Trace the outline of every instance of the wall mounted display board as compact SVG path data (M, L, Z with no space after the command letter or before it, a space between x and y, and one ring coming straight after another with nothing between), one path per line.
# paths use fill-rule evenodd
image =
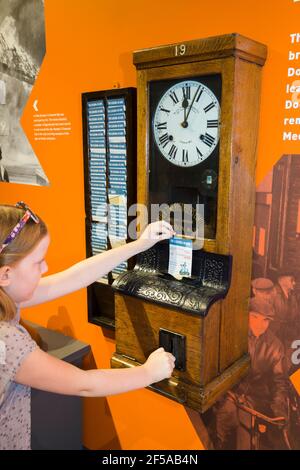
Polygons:
M125 88L91 92L82 94L83 146L85 184L86 244L87 257L93 256L125 243L129 241L127 231L130 221L127 215L129 206L136 202L136 88ZM132 265L133 259L120 264L96 282L88 287L88 321L114 329L114 296L111 286L112 282Z

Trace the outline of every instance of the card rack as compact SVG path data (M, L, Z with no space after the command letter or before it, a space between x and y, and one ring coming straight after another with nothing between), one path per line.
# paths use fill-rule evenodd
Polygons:
M93 256L130 241L127 230L132 218L128 216L128 208L136 202L136 88L124 88L91 92L82 94L83 141L86 226L86 249L87 257ZM122 273L133 268L134 258L122 263L92 284L87 288L88 300L88 318L91 322L114 330L114 294L110 284Z

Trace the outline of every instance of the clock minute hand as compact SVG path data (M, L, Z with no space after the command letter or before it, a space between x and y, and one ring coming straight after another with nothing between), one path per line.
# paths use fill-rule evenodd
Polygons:
M187 113L184 123L187 124L188 124L187 121L188 118L193 105L196 97L200 88L201 88L201 84L200 84L195 93L192 101Z

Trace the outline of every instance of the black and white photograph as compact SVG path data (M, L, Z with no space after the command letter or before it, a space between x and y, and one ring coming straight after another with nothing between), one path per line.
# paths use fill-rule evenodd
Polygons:
M256 199L255 220L253 230L253 258L249 313L249 330L248 341L251 366L248 376L230 391L203 417L212 440L211 445L214 449L227 450L268 450L272 449L293 450L300 450L300 397L288 378L299 369L297 347L300 336L300 315L299 311L300 279L299 265L300 245L300 155L283 155L256 189Z
M9 182L36 185L50 185L47 177L43 170L21 125L20 120L41 66L45 52L44 0L0 0L0 182Z

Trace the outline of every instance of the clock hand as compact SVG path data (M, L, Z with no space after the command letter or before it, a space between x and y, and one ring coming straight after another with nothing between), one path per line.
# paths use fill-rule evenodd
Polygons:
M184 108L184 121L181 123L182 127L186 128L188 125L187 121L186 120L186 109L187 109L189 105L187 97L186 99L185 97L182 103L182 107Z
M188 118L193 105L196 97L201 87L201 84L200 84L195 93L192 101L188 111L187 114L186 118L184 122L186 125L182 127L187 127L188 123L187 120Z

